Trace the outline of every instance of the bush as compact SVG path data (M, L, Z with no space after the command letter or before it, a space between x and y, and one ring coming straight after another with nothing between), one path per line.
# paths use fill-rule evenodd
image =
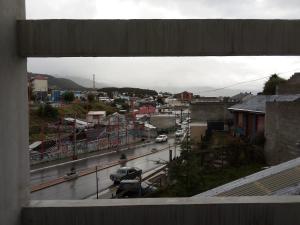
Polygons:
M55 119L58 117L58 110L50 105L51 104L48 104L44 105L40 105L38 111L38 115L41 117Z
M65 102L69 103L74 101L75 97L73 92L66 92L63 94L63 98Z
M90 101L90 103L93 102L95 99L95 95L91 93L89 93L87 97L89 103Z

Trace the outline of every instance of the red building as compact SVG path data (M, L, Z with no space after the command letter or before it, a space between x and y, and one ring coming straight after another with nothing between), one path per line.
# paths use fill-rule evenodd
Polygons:
M193 93L185 91L176 95L177 99L179 99L181 101L187 102L191 102L193 98Z
M152 114L156 112L156 108L154 106L150 105L146 106L144 106L140 107L137 113L140 114Z

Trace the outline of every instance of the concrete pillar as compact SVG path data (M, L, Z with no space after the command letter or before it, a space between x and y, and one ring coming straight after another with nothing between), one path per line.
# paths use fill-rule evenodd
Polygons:
M20 224L20 217L21 207L28 203L29 191L29 170L28 147L28 110L27 91L26 58L20 58L17 53L17 38L16 19L25 19L25 0L1 0L0 3L0 225L15 225Z

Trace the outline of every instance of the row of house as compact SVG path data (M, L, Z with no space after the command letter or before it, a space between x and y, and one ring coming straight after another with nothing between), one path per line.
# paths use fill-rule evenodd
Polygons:
M192 122L191 127L192 137L198 141L202 138L197 134L204 128L218 130L225 130L230 127L233 135L245 138L253 142L257 137L261 137L265 139L264 149L267 162L271 165L277 164L300 156L300 73L295 73L285 84L278 85L276 95L251 95L243 96L239 103L231 101L218 101L200 102L192 103L190 108L191 112Z

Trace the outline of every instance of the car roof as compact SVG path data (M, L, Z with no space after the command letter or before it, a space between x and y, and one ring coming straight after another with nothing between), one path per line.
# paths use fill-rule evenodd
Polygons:
M139 169L135 167L120 167L119 169L125 170L132 169Z
M120 167L119 170L127 170L131 168L132 167Z
M132 180L123 180L120 182L121 184L126 183L139 183L139 180L134 180L136 179Z

